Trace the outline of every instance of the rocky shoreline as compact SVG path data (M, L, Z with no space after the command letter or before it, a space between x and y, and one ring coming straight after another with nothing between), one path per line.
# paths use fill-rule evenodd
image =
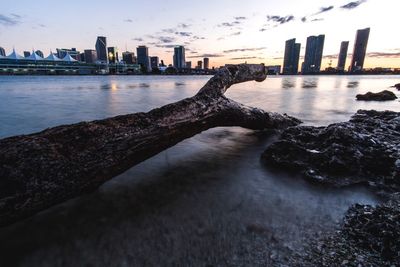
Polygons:
M266 149L262 156L262 161L269 166L301 173L307 180L321 184L337 187L342 187L357 184L366 184L384 199L383 203L375 207L357 204L349 208L337 232L333 233L326 233L322 239L310 241L306 246L306 252L301 256L292 257L289 262L296 266L400 266L400 260L400 113L389 111L360 110L347 122L337 123L324 127L298 126L284 130L280 139Z

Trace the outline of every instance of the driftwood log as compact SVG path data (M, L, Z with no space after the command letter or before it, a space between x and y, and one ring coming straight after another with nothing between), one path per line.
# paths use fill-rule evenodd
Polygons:
M152 110L147 113L137 113L100 120L60 126L48 129L38 133L7 138L0 140L0 225L5 226L59 203L96 189L106 181L183 140L213 127L224 126L239 126L251 129L277 129L299 124L300 121L292 117L245 106L225 97L224 94L231 85L252 80L263 81L266 77L265 67L261 65L244 65L231 65L221 69L195 96Z

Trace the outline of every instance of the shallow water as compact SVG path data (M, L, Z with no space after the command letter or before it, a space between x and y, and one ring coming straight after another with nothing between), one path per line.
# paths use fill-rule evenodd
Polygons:
M9 227L0 229L0 266L14 265L29 266L169 266L239 265L258 266L284 261L288 254L301 252L305 241L325 231L334 230L347 208L355 202L374 204L378 201L367 189L357 187L338 190L310 185L294 174L271 171L262 165L259 159L264 148L278 137L265 133L233 127L211 129L181 143L136 166L105 184L94 193L66 202ZM38 131L51 126L141 111L145 111L193 95L210 77L145 77L137 76L99 77L0 77L0 136L4 137ZM261 83L252 82L234 86L228 90L227 96L246 104L277 112L284 112L302 119L306 124L320 125L347 120L357 109L400 110L400 103L396 101L381 103L358 102L353 99L357 93L386 89L400 80L399 76L317 76L295 77L272 77Z

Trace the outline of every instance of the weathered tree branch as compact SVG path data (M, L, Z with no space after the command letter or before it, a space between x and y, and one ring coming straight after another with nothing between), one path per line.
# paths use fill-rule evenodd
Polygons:
M147 113L138 113L89 122L54 127L35 134L18 136L0 140L0 225L7 225L53 205L94 190L106 181L125 171L135 165L184 140L210 128L220 126L239 126L252 129L283 128L298 124L298 120L289 116L266 112L256 108L247 107L225 97L224 94L231 85L252 80L263 81L266 77L264 65L233 65L221 69L195 96L153 110Z

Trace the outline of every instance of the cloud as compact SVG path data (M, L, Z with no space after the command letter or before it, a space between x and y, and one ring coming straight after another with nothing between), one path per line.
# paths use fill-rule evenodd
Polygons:
M266 28L262 28L258 31L263 32L268 30Z
M162 48L173 48L177 46L174 44L164 44L166 45L162 44L155 44L155 47Z
M144 41L143 38L133 38L132 40L140 42L143 42Z
M229 35L230 36L236 36L241 35L241 34L240 30L239 32L235 32Z
M316 22L325 20L322 18L314 18L316 19L312 19L311 22Z
M230 58L230 60L242 60L253 59L257 59L257 57L253 56L245 56L247 57L242 57Z
M12 17L1 14L0 15L0 25L7 26L15 26L21 23L20 20L21 17L19 15L13 14L10 16Z
M192 40L203 40L206 38L204 37L198 36L194 35L196 36L192 36Z
M189 37L193 34L190 32L175 32L175 34L183 37Z
M266 49L266 47L259 47L257 48L248 48L232 49L223 51L224 53L228 53L243 52L254 51L258 51Z
M235 21L231 22L225 22L218 25L218 27L233 27L238 25L242 22L238 21Z
M124 22L133 23L133 20L131 19L125 19Z
M247 18L243 16L237 16L239 17L234 17L235 20L246 20Z
M315 13L315 15L321 14L332 10L333 8L334 10L334 6L330 6L326 7L321 7L319 12Z
M190 27L192 25L184 23L179 23L177 27L185 29Z
M338 54L333 54L329 55L324 55L323 58L326 59L332 59L333 60L338 58Z
M166 36L159 36L147 35L148 38L149 36L149 38L158 40L161 43L170 43L175 42L175 38L174 37Z
M225 55L217 54L200 54L202 55L190 56L186 58L202 58L206 57L211 58L219 57L223 57Z
M169 29L162 29L161 31L165 33L174 33L176 30L172 28L167 28Z
M272 21L279 24L284 24L294 20L296 18L292 15L284 16L276 16L278 15L270 16L268 15L267 17L268 21Z
M359 1L350 2L340 7L343 9L348 9L348 10L356 8L360 5L366 2L368 0L357 0Z
M400 52L390 53L392 52L369 52L368 54L367 52L367 57L376 58L400 58Z
M307 17L302 17L301 20L303 23L307 22Z
M39 27L46 28L47 26L43 24L38 24Z

